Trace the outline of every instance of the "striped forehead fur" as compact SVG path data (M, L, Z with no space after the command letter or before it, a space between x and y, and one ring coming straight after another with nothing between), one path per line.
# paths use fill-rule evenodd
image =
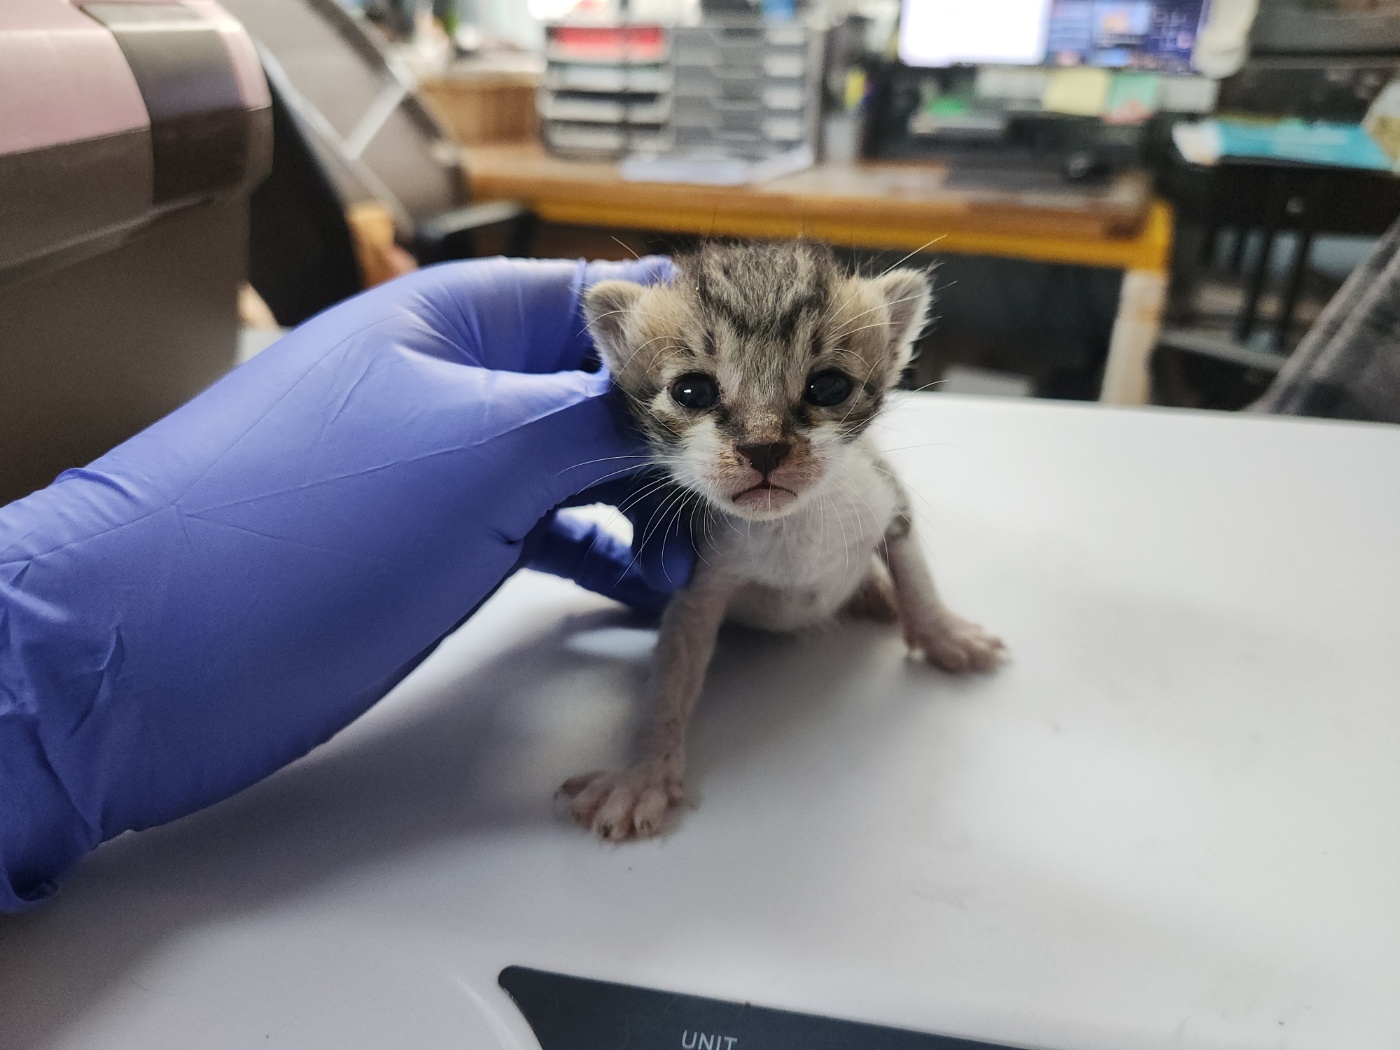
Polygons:
M841 277L830 251L821 245L798 242L791 244L706 245L696 255L680 260L682 282L692 287L701 310L731 327L739 338L791 342L803 324L814 325L831 312L832 300Z

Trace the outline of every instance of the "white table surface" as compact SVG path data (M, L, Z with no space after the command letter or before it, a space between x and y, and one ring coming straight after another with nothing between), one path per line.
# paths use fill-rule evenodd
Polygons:
M598 844L555 812L550 795L565 775L623 760L652 633L616 607L551 578L520 575L374 712L309 758L211 812L106 846L77 872L51 907L0 922L0 1046L25 1050L201 1048L535 1048L536 1042L495 978L510 963L765 1005L1057 1050L1164 1048L1386 1048L1400 1046L1400 428L924 395L903 399L877 432L917 497L921 530L950 603L1004 634L1015 660L992 679L959 680L907 661L895 631L853 624L798 638L725 634L693 734L692 784L700 805L666 841L618 847Z

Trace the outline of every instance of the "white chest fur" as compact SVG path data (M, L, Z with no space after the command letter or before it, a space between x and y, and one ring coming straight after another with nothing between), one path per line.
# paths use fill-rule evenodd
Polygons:
M707 555L714 569L744 582L729 605L729 619L770 630L793 630L827 619L836 613L871 571L873 554L894 515L898 500L897 487L870 452L860 445L838 463L819 491L794 512L772 522L725 519L712 529L713 555Z

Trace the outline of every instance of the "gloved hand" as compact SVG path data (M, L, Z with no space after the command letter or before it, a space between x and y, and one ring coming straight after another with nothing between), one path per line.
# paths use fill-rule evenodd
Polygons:
M183 407L87 467L67 472L50 487L0 509L0 910L23 909L52 893L58 876L97 844L122 832L163 823L229 796L317 746L376 702L521 564L536 564L643 607L655 608L688 577L694 555L687 538L654 545L644 556L553 509L598 498L617 503L644 484L627 477L644 464L642 445L598 370L580 307L581 290L609 277L648 282L670 277L667 259L621 264L489 260L437 266L376 288L309 321Z

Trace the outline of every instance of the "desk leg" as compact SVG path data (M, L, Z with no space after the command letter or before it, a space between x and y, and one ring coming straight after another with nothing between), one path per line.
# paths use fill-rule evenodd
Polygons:
M1147 404L1150 398L1150 359L1160 330L1167 289L1167 274L1161 271L1133 269L1124 273L1117 314L1112 332L1100 397L1101 402L1119 404Z

